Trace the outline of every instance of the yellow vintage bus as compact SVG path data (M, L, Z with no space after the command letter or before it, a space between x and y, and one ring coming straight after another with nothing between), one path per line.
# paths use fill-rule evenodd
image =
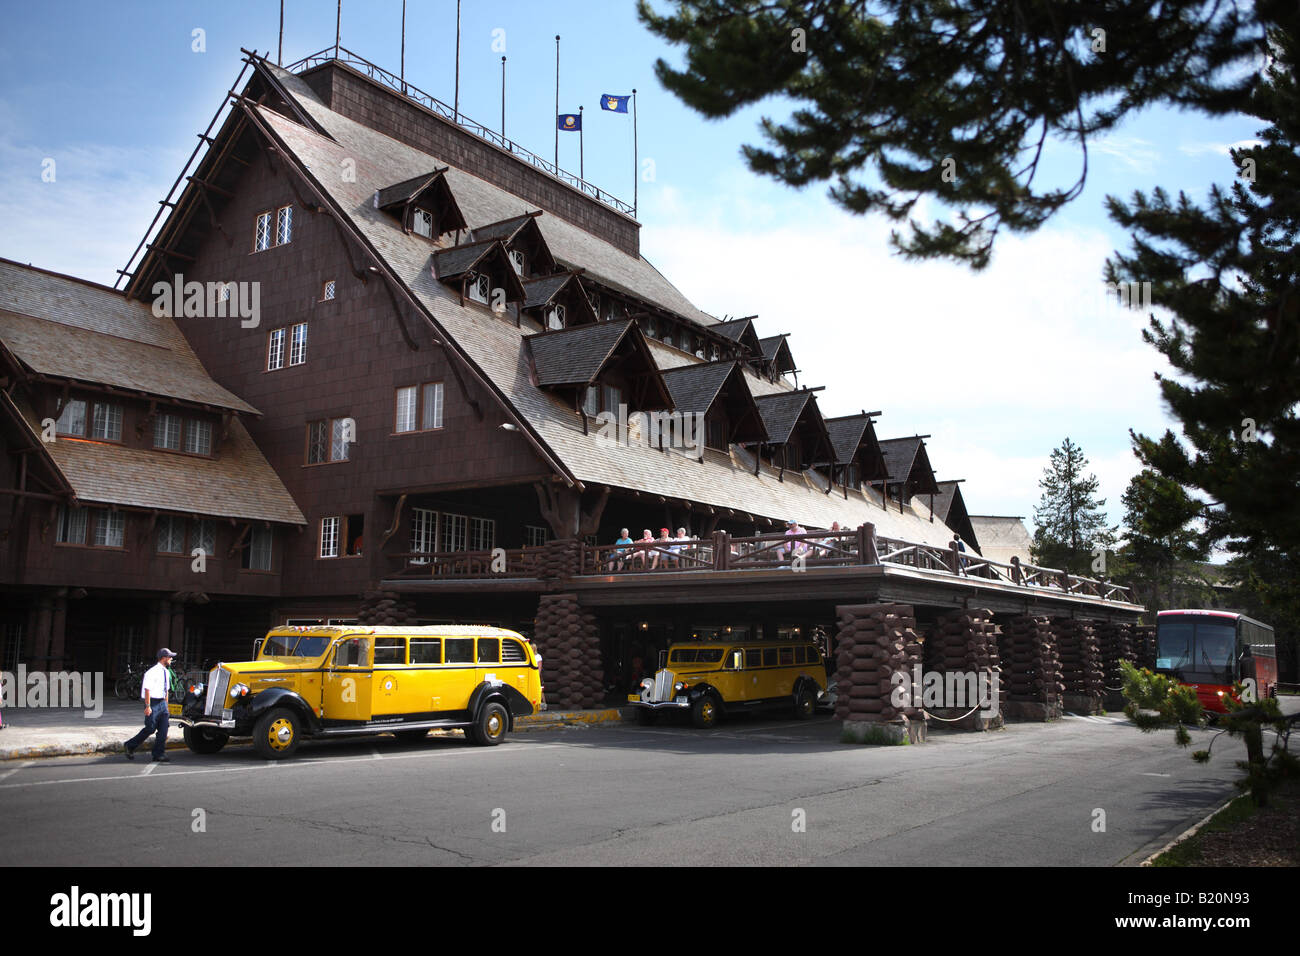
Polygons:
M742 643L682 643L669 648L666 665L653 676L642 681L639 694L628 695L628 703L636 708L639 723L653 723L659 712L689 712L694 727L712 728L724 715L747 711L788 708L800 719L811 718L827 686L824 659L816 645L809 643L746 642Z
M252 662L220 663L209 674L206 684L197 684L187 692L180 719L186 743L197 754L217 753L231 737L250 737L259 755L280 760L293 754L303 739L392 732L400 739L419 739L435 728L460 728L473 743L496 746L513 727L515 719L542 710L541 659L524 636L506 629L477 626L401 626L313 625L273 628L261 642Z

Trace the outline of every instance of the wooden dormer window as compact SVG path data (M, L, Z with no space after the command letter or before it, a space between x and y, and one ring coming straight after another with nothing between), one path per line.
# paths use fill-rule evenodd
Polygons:
M472 276L468 281L466 287L466 294L469 299L487 305L491 304L492 281L491 276L485 273L479 273Z
M566 307L562 304L558 304L547 310L546 317L546 325L548 329L562 329L566 327Z
M527 266L527 255L521 250L511 248L508 252L510 260L516 274L522 277L528 275Z
M428 239L435 238L434 223L434 215L430 210L420 207L413 207L411 228L414 233Z

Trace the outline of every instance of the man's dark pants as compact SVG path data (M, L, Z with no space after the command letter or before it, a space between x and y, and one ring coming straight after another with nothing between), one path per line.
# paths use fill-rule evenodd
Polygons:
M152 752L153 758L157 759L165 755L165 749L169 723L169 714L166 700L153 703L149 715L145 718L144 727L137 735L127 742L126 747L133 751L138 747L152 734L157 733Z

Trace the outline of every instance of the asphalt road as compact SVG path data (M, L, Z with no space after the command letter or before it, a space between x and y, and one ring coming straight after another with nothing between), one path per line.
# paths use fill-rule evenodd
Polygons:
M709 733L683 727L580 727L515 735L498 748L476 748L454 735L404 745L389 737L305 746L290 761L265 762L244 745L209 757L174 751L170 765L113 757L70 757L0 765L0 865L257 865L670 864L682 862L749 865L1112 865L1136 858L1231 795L1241 744L1221 736L1207 768L1173 745L1171 732L1145 736L1117 717L1019 725L985 735L934 735L926 745L884 748L842 745L832 721L737 720Z

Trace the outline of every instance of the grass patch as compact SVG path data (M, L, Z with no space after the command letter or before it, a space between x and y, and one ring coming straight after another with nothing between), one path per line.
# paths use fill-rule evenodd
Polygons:
M1249 794L1237 797L1215 815L1192 837L1181 842L1153 860L1151 865L1157 867L1180 867L1202 864L1203 853L1202 846L1203 836L1212 833L1228 832L1235 826L1253 817L1258 810Z
M911 743L906 735L899 739L892 734L882 729L872 728L867 730L856 732L846 729L842 731L840 742L848 744L858 744L878 746L903 746Z

